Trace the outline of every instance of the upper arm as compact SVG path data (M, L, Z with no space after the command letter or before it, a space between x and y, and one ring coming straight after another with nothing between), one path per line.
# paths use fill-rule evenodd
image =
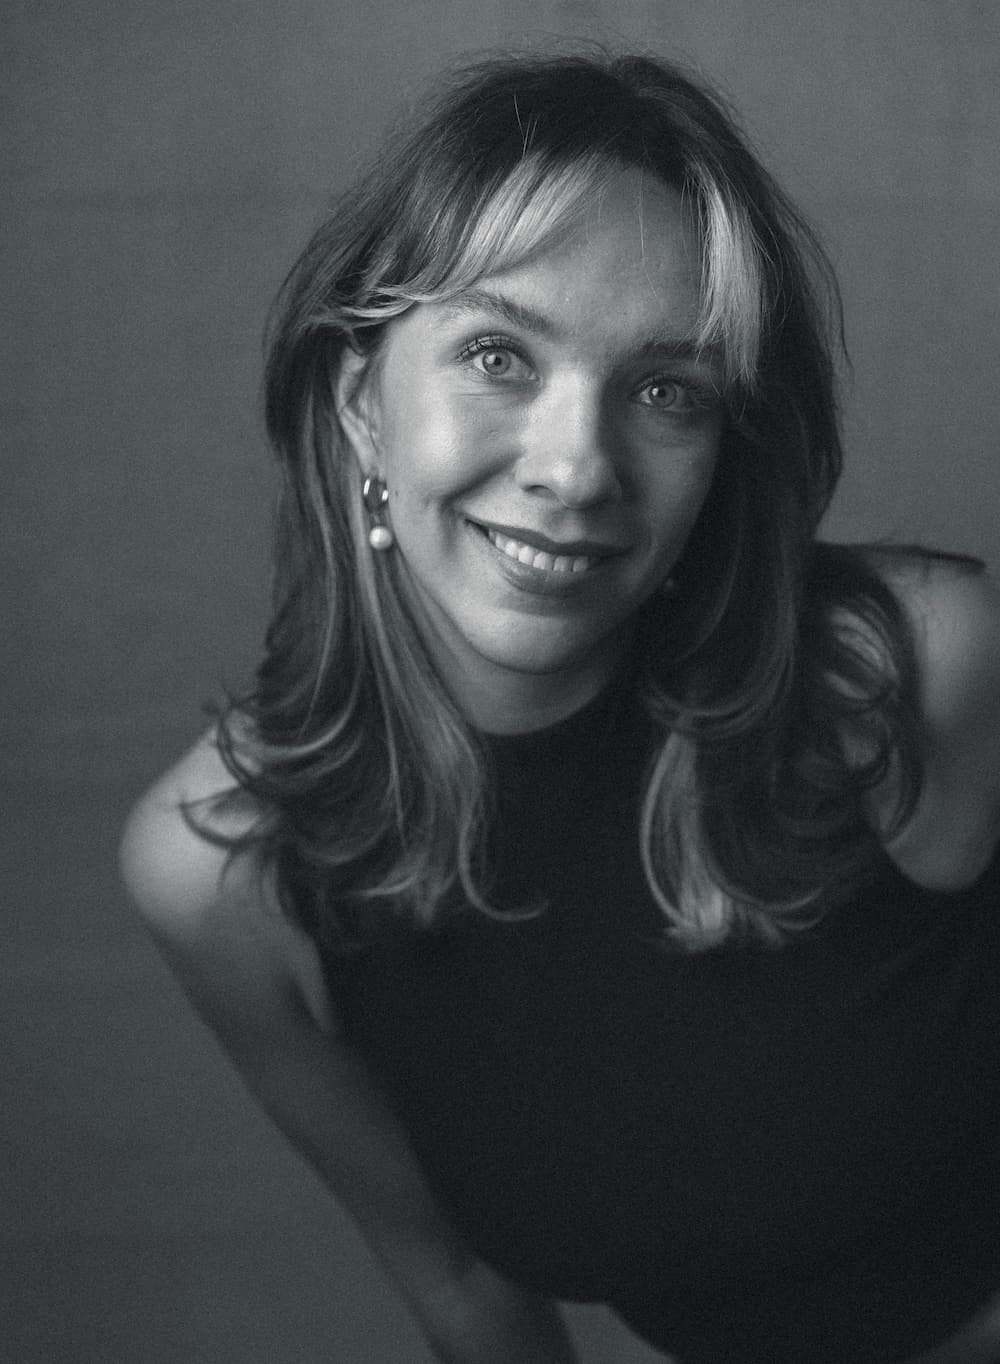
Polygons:
M123 878L134 903L153 928L174 937L197 932L211 903L222 893L226 859L225 848L200 835L184 816L184 807L193 802L205 802L228 791L234 785L210 733L206 734L136 802L128 817L120 844L120 862ZM216 816L211 822L221 835L238 836L249 828L250 818L240 822Z
M361 1058L348 1045L335 1019L314 945L283 915L272 888L247 852L228 859L226 849L201 836L183 814L185 802L207 801L232 783L211 738L207 735L139 800L128 819L121 845L122 871L129 893L200 1014L214 1031L258 1102L348 1208L379 1257L427 1322L447 1317L455 1291L473 1260L463 1242L443 1218L395 1116ZM245 832L254 811L211 813L211 803L202 807L215 829L232 836Z
M226 848L197 830L198 822L225 837L237 837L250 829L256 815L249 801L215 809L211 800L234 785L209 732L139 799L128 817L120 845L120 865L128 894L201 1013L229 1045L238 1045L241 1033L265 1027L278 1001L305 1007L315 1022L330 1032L334 1021L318 957L310 940L283 914L270 879L249 850L231 856ZM184 810L201 802L193 823Z
M968 566L931 560L901 565L886 575L902 606L910 628L916 666L923 778L921 797L909 822L888 845L890 853L915 880L944 889L955 889L973 880L990 861L1000 837L1000 590L988 574Z
M990 751L982 755L986 760L1000 756L1000 734L997 730L997 704L1000 697L1000 589L988 572L969 569L959 570L949 566L919 575L902 594L903 603L913 627L921 708L931 741L970 754L984 741Z

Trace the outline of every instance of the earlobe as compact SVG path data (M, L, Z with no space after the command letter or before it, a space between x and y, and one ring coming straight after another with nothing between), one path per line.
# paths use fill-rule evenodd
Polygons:
M341 354L334 389L337 416L342 430L363 472L367 476L377 472L377 429L368 373L370 358L347 344Z

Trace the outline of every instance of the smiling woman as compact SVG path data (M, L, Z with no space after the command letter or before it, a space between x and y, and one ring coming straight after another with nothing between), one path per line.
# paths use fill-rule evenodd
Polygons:
M636 170L622 170L563 224L557 242L447 300L416 305L388 328L375 362L361 353L341 368L340 416L364 475L385 481L394 537L406 572L401 584L426 646L465 714L485 731L533 729L577 709L605 685L620 659L640 607L667 581L711 484L722 423L722 376L711 354L695 345L701 302L698 241L679 194Z
M267 372L267 425L284 474L274 613L256 686L135 808L122 846L126 881L164 951L255 1095L358 1221L441 1359L460 1364L550 1364L575 1358L557 1301L604 1301L648 1343L687 1364L958 1364L1000 1360L1000 1241L1000 928L995 851L1000 824L1000 606L979 564L926 550L820 545L815 535L841 467L830 343L839 323L836 287L810 233L745 145L722 104L682 72L639 56L488 63L462 74L333 212L291 272L279 305Z

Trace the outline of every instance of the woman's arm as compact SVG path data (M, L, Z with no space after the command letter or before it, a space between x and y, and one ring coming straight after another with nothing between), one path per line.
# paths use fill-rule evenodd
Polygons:
M141 800L129 819L122 845L122 868L130 894L199 1013L216 1034L251 1093L354 1218L366 1240L410 1306L437 1358L455 1364L570 1364L576 1357L555 1306L509 1284L475 1257L438 1210L405 1135L362 1060L341 1038L312 943L285 918L246 854L225 867L225 852L197 835L181 818L180 801L203 798L230 783L212 743L207 738Z

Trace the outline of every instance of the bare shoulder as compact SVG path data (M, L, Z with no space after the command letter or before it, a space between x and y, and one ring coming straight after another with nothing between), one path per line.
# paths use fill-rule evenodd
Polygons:
M209 915L251 892L252 869L247 858L228 859L226 848L208 836L214 832L225 838L238 837L251 829L257 815L249 803L215 806L216 799L233 791L235 782L225 765L210 730L141 796L129 814L121 841L120 856L123 877L134 903L144 916L167 932L196 933Z
M995 729L1000 695L1000 588L994 578L975 561L902 554L876 558L876 567L899 600L910 626L917 668L921 709L930 740L937 743L961 742L984 727Z
M1000 589L990 574L974 561L903 554L876 556L875 565L901 605L909 626L916 666L925 785L914 816L888 848L904 870L918 881L945 889L957 889L975 879L993 857L1000 835Z
M288 987L304 1000L313 1019L329 1029L331 1022L321 968L313 944L282 910L271 876L261 868L252 851L231 852L213 836L229 839L248 833L261 815L245 792L221 804L217 798L235 790L235 784L209 731L140 797L128 816L120 844L120 867L128 894L174 970L205 1012L211 1012L211 995L227 996L233 1001Z

